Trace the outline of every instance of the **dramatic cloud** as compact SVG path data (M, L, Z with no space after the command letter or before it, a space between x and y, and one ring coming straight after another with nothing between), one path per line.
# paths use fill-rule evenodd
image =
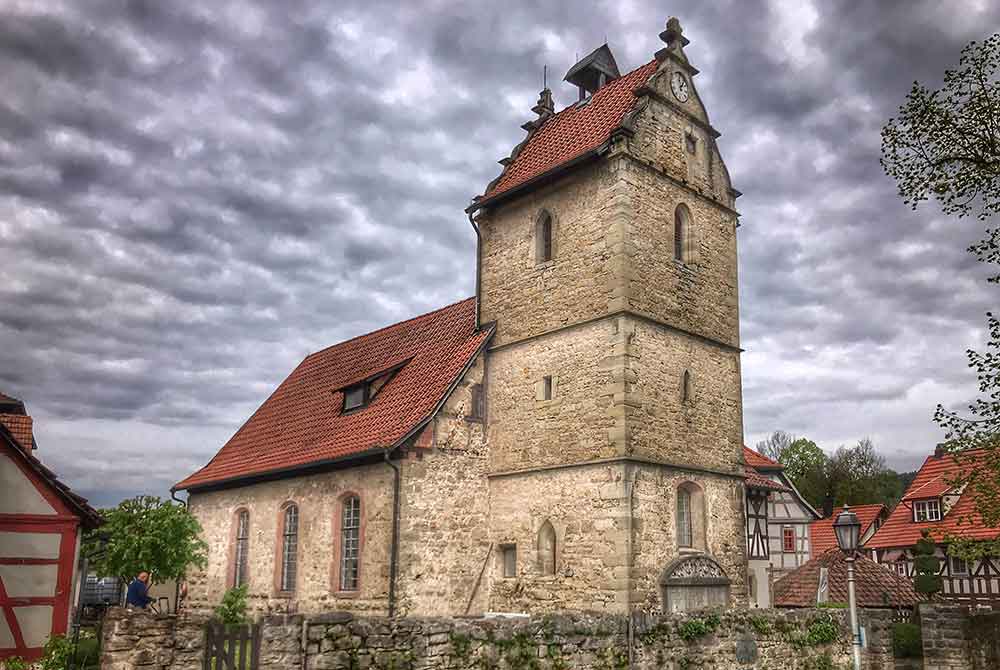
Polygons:
M142 491L164 495L170 484L204 463L304 355L334 342L462 298L473 291L474 239L462 209L500 171L497 163L521 138L546 65L555 82L574 60L608 38L624 71L651 59L667 14L659 3L608 2L579 11L579 3L211 2L31 2L4 3L0 23L0 302L0 389L24 399L35 418L41 455L63 478L103 505ZM682 18L698 77L736 186L744 192L740 234L745 413L748 443L777 428L810 436L829 448L869 435L897 467L913 467L940 437L930 418L935 403L961 404L975 392L962 351L982 344L983 314L994 297L963 247L978 234L975 224L954 225L930 206L914 214L902 205L878 164L880 129L916 78L934 85L965 43L1000 23L1000 6L966 4L960 13L940 3L775 3L682 3L668 9ZM569 103L574 91L555 85L558 101Z

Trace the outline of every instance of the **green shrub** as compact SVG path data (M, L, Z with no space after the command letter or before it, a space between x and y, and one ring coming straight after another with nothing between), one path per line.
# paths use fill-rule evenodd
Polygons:
M751 626L758 635L767 635L771 633L773 629L770 621L766 617L757 615L750 615L748 619Z
M68 666L73 653L73 642L64 635L55 635L48 638L43 648L43 654L37 665L40 670L65 670Z
M911 623L895 623L893 626L893 652L895 657L902 658L913 658L922 657L923 654L921 629L919 625Z
M223 623L230 625L245 623L247 620L247 584L227 590L223 597L222 601L216 608L214 612L215 616Z
M929 596L941 590L942 586L942 578L937 574L940 568L940 562L935 553L936 546L928 530L924 528L921 539L916 543L913 552L915 556L914 561L914 571L916 575L914 581L914 587L917 592Z
M7 658L3 662L3 666L4 670L29 670L29 665L22 657L17 656Z
M816 646L831 643L837 640L840 632L838 627L831 619L813 621L806 632L805 641L808 646Z
M696 617L689 619L678 626L678 633L680 637L686 641L691 641L709 634L715 631L721 623L721 619L718 614L713 613L703 618Z
M816 608L837 609L845 609L849 607L849 603L839 602L826 602L822 603L818 603Z

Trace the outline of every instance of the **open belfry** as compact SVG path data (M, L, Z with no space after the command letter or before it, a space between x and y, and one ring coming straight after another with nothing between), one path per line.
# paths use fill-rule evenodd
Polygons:
M623 75L606 44L573 65L565 79L579 90L578 101L556 113L551 90L542 90L525 138L502 163L503 171L466 210L478 237L477 296L311 354L296 368L207 465L181 482L210 546L209 565L189 579L194 606L210 609L229 587L246 584L252 606L260 611L351 611L398 615L456 615L495 612L682 610L709 605L746 603L746 543L735 197L694 77L680 22L671 18L660 36L665 44L650 61Z

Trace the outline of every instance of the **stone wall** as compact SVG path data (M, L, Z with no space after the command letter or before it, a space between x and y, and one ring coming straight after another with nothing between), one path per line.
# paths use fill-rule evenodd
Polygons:
M972 670L970 651L970 615L967 607L957 605L931 604L921 604L918 609L922 635L924 670Z
M628 617L579 613L522 618L408 619L360 618L344 612L313 615L268 616L261 620L260 670L299 668L322 670L365 668L404 670L411 668L453 670L505 668L512 670L594 670L715 668L721 670L749 667L805 670L850 667L850 648L845 612L822 610L777 611L773 610L746 610L686 615ZM113 610L104 629L102 670L148 667L160 670L195 670L202 665L205 620L195 617L169 617Z
M971 618L969 631L972 662L973 670L994 670L1000 667L1000 612L992 612L993 613L977 614Z

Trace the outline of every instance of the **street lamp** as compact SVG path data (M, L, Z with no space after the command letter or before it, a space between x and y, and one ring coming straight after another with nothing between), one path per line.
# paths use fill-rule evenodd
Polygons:
M859 544L861 524L856 514L845 505L842 512L837 516L833 526L839 547L844 553L846 558L848 575L848 592L850 612L850 621L853 639L852 646L853 666L855 670L861 670L861 642L858 623L855 590L854 566L855 554Z

